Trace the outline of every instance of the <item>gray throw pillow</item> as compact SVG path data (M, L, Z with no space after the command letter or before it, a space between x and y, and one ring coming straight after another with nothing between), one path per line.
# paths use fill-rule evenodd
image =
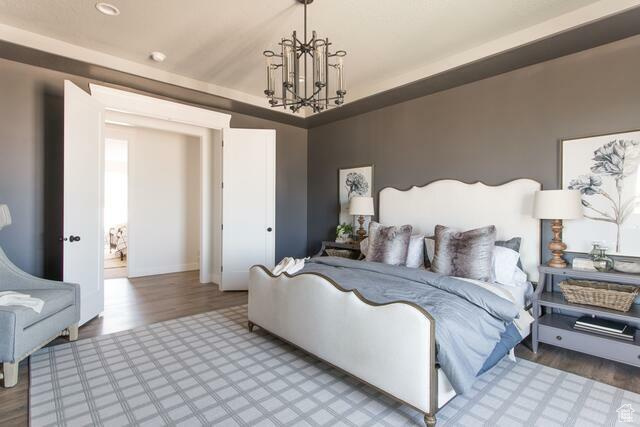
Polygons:
M483 281L490 281L492 276L493 260L493 249L496 239L496 226L489 226L468 231L460 232L437 224L435 228L435 253L431 267L432 271L449 276L473 279Z
M400 226L384 226L376 222L371 221L369 228L369 238L367 254L365 260L373 262L379 262L391 265L404 265L406 262L410 240L411 238L412 226L408 225Z

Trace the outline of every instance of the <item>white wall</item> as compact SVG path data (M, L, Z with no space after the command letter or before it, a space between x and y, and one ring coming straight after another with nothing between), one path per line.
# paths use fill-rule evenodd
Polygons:
M128 131L133 134L129 148L129 277L133 277L198 269L200 221L200 149L199 138L165 131L142 128L132 128Z
M105 234L107 234L110 228L123 224L127 224L128 206L127 208L128 196L128 141L125 139L120 139L116 136L111 136L108 129L105 141L105 177L104 184L105 188L104 219L104 226Z

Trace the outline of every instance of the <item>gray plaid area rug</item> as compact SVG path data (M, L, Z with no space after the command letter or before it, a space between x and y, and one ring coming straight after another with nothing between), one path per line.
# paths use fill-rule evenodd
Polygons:
M279 425L374 426L423 425L421 414L388 398L320 361L258 329L252 334L246 328L246 306L239 306L43 349L31 357L30 422L33 427L58 425L79 426L173 425L184 426L214 425L219 426L251 425L262 426ZM640 395L523 360L516 363L505 360L478 380L472 391L456 398L438 413L438 426L578 426L627 425L623 418L630 415L632 423L639 423L640 417L630 410L640 411Z

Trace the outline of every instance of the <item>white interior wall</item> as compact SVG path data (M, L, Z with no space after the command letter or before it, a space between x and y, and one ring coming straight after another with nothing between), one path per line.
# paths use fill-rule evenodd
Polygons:
M128 169L128 141L125 139L120 139L116 136L107 134L105 141L105 184L104 224L105 234L108 234L109 229L123 224L127 224L128 209L127 205L128 199L128 185L127 181Z
M195 270L199 269L200 234L200 138L177 133L146 128L119 128L129 136L129 277L134 277L182 271Z

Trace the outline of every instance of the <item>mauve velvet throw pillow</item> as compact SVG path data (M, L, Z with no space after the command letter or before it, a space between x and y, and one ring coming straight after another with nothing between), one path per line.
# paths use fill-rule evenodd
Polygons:
M373 262L379 262L391 265L405 265L412 231L412 226L408 225L400 226L382 226L381 224L371 221L369 228L369 241L367 253L365 260Z
M493 260L493 251L496 239L496 226L489 226L468 231L461 232L437 224L435 228L435 253L431 267L432 271L449 276L473 279L483 281L490 281L492 276Z

